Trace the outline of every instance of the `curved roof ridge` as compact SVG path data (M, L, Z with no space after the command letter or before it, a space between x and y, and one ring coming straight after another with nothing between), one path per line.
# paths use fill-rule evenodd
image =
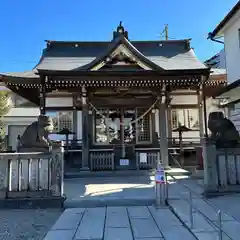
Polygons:
M46 43L51 44L87 44L85 45L90 44L108 44L112 42L113 41L73 41L55 40L45 40ZM179 39L161 40L129 40L129 42L134 43L154 43L167 42L171 43L184 42L188 42L192 40L191 38L187 38L185 39Z
M123 36L119 36L111 42L108 48L101 56L98 56L92 61L86 65L83 66L79 68L74 69L72 69L76 71L79 70L84 70L88 69L88 70L92 68L104 60L108 56L121 44L125 45L133 54L147 65L153 68L154 69L162 70L164 69L154 63L150 60L134 46L132 45L130 41Z

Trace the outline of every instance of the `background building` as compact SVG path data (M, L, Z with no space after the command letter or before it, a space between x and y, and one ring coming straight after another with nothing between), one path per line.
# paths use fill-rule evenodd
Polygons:
M204 62L205 64L211 68L225 69L226 67L225 52L223 48L219 53L215 54L215 55Z

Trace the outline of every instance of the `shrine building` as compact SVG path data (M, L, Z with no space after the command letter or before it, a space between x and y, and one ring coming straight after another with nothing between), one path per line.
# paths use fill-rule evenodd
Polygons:
M173 131L182 125L190 130L183 133L184 145L200 144L200 140L207 132L207 124L208 100L212 93L226 84L225 79L216 80L211 75L211 70L197 58L190 44L191 39L175 40L131 41L131 37L120 23L109 42L93 41L89 42L73 41L46 41L46 46L38 63L31 71L25 72L0 74L0 78L8 89L38 106L41 114L49 115L53 117L56 132L66 128L70 133L66 149L66 164L71 169L109 170L128 169L144 169L155 168L158 160L166 167L171 166L167 149L177 144L177 132Z

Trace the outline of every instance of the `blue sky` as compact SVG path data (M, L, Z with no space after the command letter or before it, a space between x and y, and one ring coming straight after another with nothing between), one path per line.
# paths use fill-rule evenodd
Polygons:
M124 26L129 33L129 38L133 40L155 40L159 39L165 23L169 25L169 37L175 39L192 38L192 47L194 47L196 54L202 61L219 51L224 46L206 39L209 31L212 31L232 7L236 4L237 0L123 0L119 1L115 0L87 0L37 0L0 0L0 28L1 32L0 39L0 72L15 71L23 71L31 69L36 64L40 57L42 49L46 46L44 40L77 40L82 41L107 40L111 40L113 31L121 20Z

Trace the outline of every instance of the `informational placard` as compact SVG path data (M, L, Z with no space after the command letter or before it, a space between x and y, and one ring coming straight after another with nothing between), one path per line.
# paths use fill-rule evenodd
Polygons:
M166 182L165 173L163 168L158 170L157 169L155 176L155 180L156 184L165 184Z
M147 163L147 153L140 153L140 163Z
M120 166L128 166L129 164L129 159L120 159Z

